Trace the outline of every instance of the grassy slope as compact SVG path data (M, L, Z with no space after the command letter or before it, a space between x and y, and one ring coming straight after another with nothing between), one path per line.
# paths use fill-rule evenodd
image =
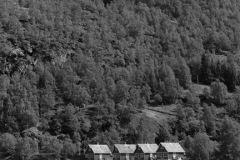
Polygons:
M154 107L149 106L144 109L141 114L143 114L152 119L160 125L162 126L164 124L171 121L173 122L176 121L176 104L171 104L173 105L166 105ZM192 87L193 91L195 92L197 96L203 95L203 91L206 87L209 92L210 92L210 86L206 85L198 84L193 84ZM217 121L219 121L224 113L225 113L225 110L223 106L217 106L216 114L220 116L221 117L216 118ZM233 94L228 92L226 96L226 98L231 98ZM189 90L182 90L183 98Z
M176 119L176 106L174 103L173 105L169 105L154 107L146 107L143 111L142 109L142 113L146 115L147 117L151 118L155 121L160 125L162 126L163 124L168 122L171 121L175 121Z

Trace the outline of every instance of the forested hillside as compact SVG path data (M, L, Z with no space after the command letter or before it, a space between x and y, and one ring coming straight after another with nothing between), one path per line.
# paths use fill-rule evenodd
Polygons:
M185 149L188 160L210 159L227 160L235 160L240 159L240 73L240 0L83 0L0 0L0 159L8 158L16 160L69 158L82 154L86 148L88 143L103 143L111 145L115 143L158 143L163 141L180 142ZM164 114L174 117L165 121ZM167 107L172 107L175 113L168 112ZM163 116L156 116L154 111L158 111Z

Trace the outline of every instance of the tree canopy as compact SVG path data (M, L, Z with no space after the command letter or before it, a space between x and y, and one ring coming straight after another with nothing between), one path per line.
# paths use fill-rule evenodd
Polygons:
M0 152L12 157L17 156L21 159L28 159L32 156L42 156L47 159L51 157L55 159L73 157L83 152L86 148L87 144L100 142L110 144L127 142L132 143L168 141L181 141L187 146L187 158L222 159L239 159L238 132L240 104L239 100L240 60L240 0L170 0L166 1L146 0L0 0ZM214 143L212 148L208 145ZM230 116L224 120L224 116Z

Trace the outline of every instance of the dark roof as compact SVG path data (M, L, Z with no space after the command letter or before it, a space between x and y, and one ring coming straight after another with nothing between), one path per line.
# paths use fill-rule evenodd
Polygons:
M90 149L91 148L94 154L95 153L103 153L101 154L106 153L112 154L111 153L111 152L108 146L106 145L102 145L96 144L98 145L90 145L92 144L88 145Z
M156 144L138 144L138 146L142 149L143 153L156 153L157 149L158 149L158 145Z
M163 142L165 143L160 143L160 145L162 145L167 151L168 152L182 153L186 152L184 150L179 143L171 143Z
M114 146L119 152L120 153L134 153L134 152L136 149L136 145L134 144L115 144Z

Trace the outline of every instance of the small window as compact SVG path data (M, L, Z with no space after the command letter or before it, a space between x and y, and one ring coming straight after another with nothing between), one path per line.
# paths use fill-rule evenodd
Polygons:
M164 152L160 152L162 153L157 153L157 158L160 159L168 159L168 153Z
M115 160L120 160L120 154L117 153L115 154L114 155Z
M88 159L90 160L94 160L94 154L88 154Z
M164 153L163 155L164 159L168 159L168 153Z
M136 159L144 159L144 154L138 153L136 153L135 156Z

